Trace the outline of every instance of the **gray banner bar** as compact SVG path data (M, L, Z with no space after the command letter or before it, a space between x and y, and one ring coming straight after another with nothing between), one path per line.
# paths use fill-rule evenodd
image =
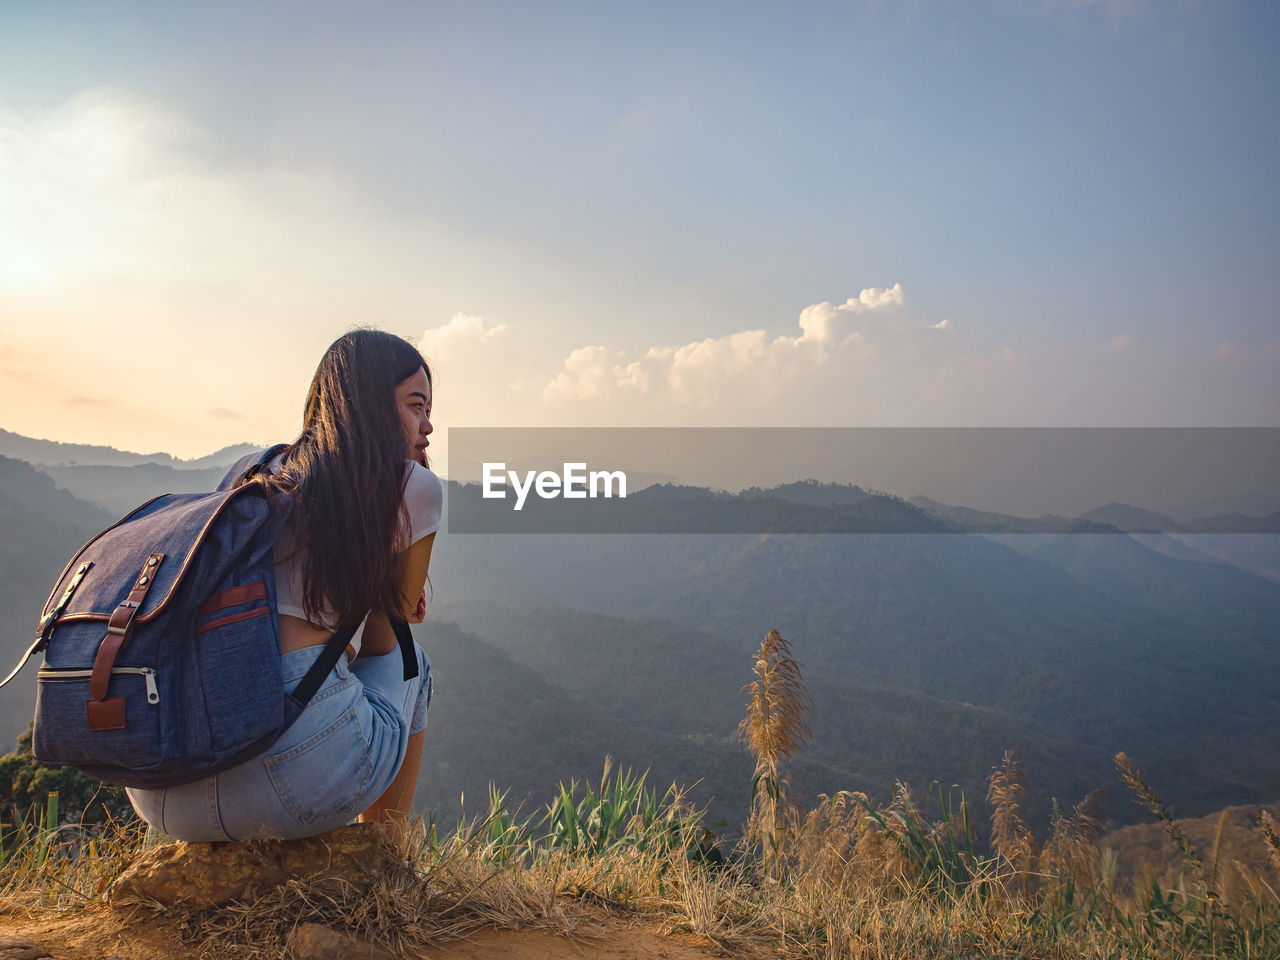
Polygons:
M447 530L451 533L818 533L823 532L1280 533L1280 428L521 428L451 428L448 432Z

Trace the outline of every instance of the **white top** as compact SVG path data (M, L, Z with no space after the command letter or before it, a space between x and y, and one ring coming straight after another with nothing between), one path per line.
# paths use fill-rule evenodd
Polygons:
M404 551L423 538L438 531L441 522L443 493L440 480L430 469L412 461L407 461L404 497L408 518L408 531L404 529L403 519L397 542L397 551ZM308 620L302 604L303 590L303 566L299 552L293 547L293 540L287 530L279 537L274 552L278 613ZM329 622L316 624L324 629L333 630L337 628L336 617L327 610L324 619ZM363 625L350 642L358 654ZM267 468L272 472L276 465L274 461Z

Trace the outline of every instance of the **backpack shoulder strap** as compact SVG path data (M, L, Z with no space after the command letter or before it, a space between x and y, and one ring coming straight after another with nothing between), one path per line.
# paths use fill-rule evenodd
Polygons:
M418 659L414 647L413 637L407 622L403 620L392 620L391 624L396 635L403 662L403 678L406 682L419 675Z
M345 651L347 646L362 621L356 621L340 626L325 644L323 651L290 695L301 707L305 707L314 696Z
M341 626L326 643L321 654L304 676L290 696L301 706L305 707L318 691L327 676L337 663L363 619ZM420 674L412 634L406 620L392 620L392 626L396 635L403 662L403 679L407 682Z
M271 460L288 448L288 444L281 443L274 445L259 453L249 454L237 461L228 471L218 485L217 490L222 491L233 489L241 485L262 471Z

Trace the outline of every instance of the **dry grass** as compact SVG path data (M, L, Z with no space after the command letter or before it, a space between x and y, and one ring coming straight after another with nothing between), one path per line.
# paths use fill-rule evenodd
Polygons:
M1267 846L1271 860L1276 868L1280 870L1280 825L1270 812L1261 809L1259 813L1259 829Z
M784 765L788 759L806 745L812 735L804 719L812 701L802 680L799 664L792 657L788 642L775 630L770 630L756 654L754 670L757 679L749 685L750 695L738 732L755 758L751 812L746 832L749 842L761 844L766 864L773 864L778 856L778 833L781 811L785 811L787 779Z
M54 816L48 817L43 810L29 823L6 824L0 848L0 913L27 914L37 911L65 912L78 909L101 899L143 844L145 828L139 821L108 821L101 826L87 827L71 824L49 827L57 823L55 799Z
M987 802L992 811L991 845L994 853L1012 869L1024 894L1030 893L1037 848L1036 839L1022 816L1027 788L1027 779L1013 751L1007 749L1001 762L988 778Z
M648 801L630 787L622 799L633 812L605 843L564 845L562 827L534 816L522 820L496 793L487 814L442 840L419 820L395 837L395 857L408 863L367 889L329 879L296 879L257 900L196 912L169 910L193 956L252 959L281 956L290 930L309 921L340 928L403 955L487 928L537 929L572 937L589 937L602 914L644 920L666 930L704 935L732 955L814 958L1060 958L1064 960L1121 960L1275 956L1280 935L1280 901L1267 885L1236 877L1235 892L1209 908L1191 882L1153 893L1118 893L1105 883L1106 866L1096 855L1096 819L1089 799L1056 823L1026 887L1006 855L978 856L964 849L965 829L957 812L931 819L905 789L885 805L851 792L822 798L811 811L790 811L779 826L775 870L749 855L720 864L706 862L698 820L669 796L665 807L646 821L636 815ZM34 859L6 875L5 895L11 906L31 910L63 909L101 898L100 885L121 870L142 844L137 829L123 829L78 853L49 846L43 874ZM614 794L617 779L602 782L593 806L577 806L584 820L599 819L602 798ZM1222 864L1223 878L1235 868Z
M495 864L484 844L458 842L430 852L423 847L426 836L420 823L408 831L399 854L410 854L409 866L395 871L368 888L325 880L297 879L250 903L237 903L187 915L181 933L198 957L252 959L283 956L289 933L299 924L314 923L340 928L394 953L412 955L427 947L467 936L484 928L544 930L575 939L600 916L599 906L582 893L593 888L599 872L598 865L572 863L565 858L548 857L536 865L516 863Z
M785 801L785 763L806 742L808 697L786 642L772 630L756 657L756 678L741 733L755 756L757 785L750 814L756 838L725 861L708 848L706 829L675 787L659 798L639 777L607 770L597 786L570 784L540 813L523 817L495 790L484 813L441 840L432 826L415 821L393 837L398 868L369 888L323 878L297 878L258 900L197 912L170 911L193 956L253 959L282 956L289 932L304 922L339 927L402 956L488 927L538 929L574 938L589 937L602 915L640 919L669 931L702 935L733 956L868 960L994 958L1045 960L1243 960L1280 956L1280 898L1261 874L1224 854L1222 818L1206 862L1127 756L1115 760L1137 801L1159 818L1182 855L1185 870L1172 884L1147 880L1131 889L1117 882L1116 854L1099 850L1098 793L1090 794L1068 814L1056 814L1042 847L1026 824L1027 777L1009 752L989 777L987 799L993 823L989 855L977 841L969 807L932 784L921 802L901 783L886 804L854 791L824 796L808 811ZM143 843L139 831L118 825L96 836L35 825L19 844L6 846L0 904L11 910L64 910L99 900ZM1280 865L1280 827L1272 814L1261 810L1251 839Z
M1167 809L1154 792L1146 783L1140 772L1124 752L1116 754L1114 761L1122 779L1133 795L1136 802L1152 813L1165 823L1170 836L1182 852L1186 865L1199 880L1205 880L1201 856L1185 833L1176 823Z

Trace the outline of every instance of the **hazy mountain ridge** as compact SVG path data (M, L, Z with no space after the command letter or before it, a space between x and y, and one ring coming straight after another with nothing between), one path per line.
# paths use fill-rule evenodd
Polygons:
M48 514L92 532L105 526L116 518L97 504L75 497L71 492L60 488L48 473L22 460L0 455L0 493L30 511Z
M228 465L200 468L181 468L153 463L126 465L110 465L40 466L41 470L74 496L98 504L118 519L136 507L161 494L207 492L213 490L227 471Z
M162 452L143 454L124 451L105 445L67 443L28 437L0 428L0 456L23 460L36 465L70 466L74 465L129 466L144 464L157 464L178 469L203 469L229 465L251 450L258 449L261 445L241 443L225 447L206 456L189 460L184 460Z
M1107 523L1127 533L1224 533L1237 534L1260 533L1280 533L1280 510L1261 516L1251 516L1238 512L1193 518L1180 522L1162 514L1127 504L1113 502L1081 515L1081 519Z
M908 501L933 516L949 521L957 532L998 534L1003 533L1124 533L1128 534L1175 533L1197 534L1210 533L1242 534L1255 533L1267 534L1280 533L1280 512L1254 516L1238 513L1197 516L1180 522L1160 513L1127 504L1113 502L1073 517L1045 514L1036 519L946 504L923 496L914 496Z
M902 499L885 494L843 495L838 503L817 502L821 491L811 491L810 496L796 499L796 485L788 484L778 488L790 495L754 488L735 494L693 486L660 483L615 499L545 499L529 496L517 512L505 501L486 500L479 485L448 483L449 528L470 533L671 533L682 534L780 531L806 533L843 532L948 532L948 527ZM842 491L853 489L837 485Z
M1202 518L1180 523L1156 513L1122 504L1109 504L1076 517L1048 516L1028 518L952 506L919 496L909 501L893 494L869 492L853 485L800 481L766 489L752 487L735 494L703 487L666 483L628 491L627 497L543 498L531 493L522 498L508 490L497 498L486 497L480 484L448 482L449 529L470 534L535 533L796 533L1156 533L1280 533L1280 513L1255 518L1239 514Z
M1094 749L1090 764L1079 762L1080 745L1069 736L1025 717L813 669L805 662L804 676L814 701L807 720L814 738L802 755L811 765L795 772L792 785L802 799L849 788L887 796L895 780L902 779L921 789L933 779L962 786L970 797L980 796L985 775L1007 747L1018 745L1028 765L1045 774L1032 797L1043 807L1030 813L1037 820L1049 810L1050 784L1066 796L1083 795L1098 784L1092 773L1109 765L1109 758ZM613 617L563 609L515 609L488 601L447 606L442 614L461 623L546 680L631 723L669 733L732 743L747 700L742 687L751 680L755 640L746 636L732 642L668 621Z
M77 500L70 494L56 487L50 477L22 461L0 456L0 579L0 608L8 612L0 626L0 676L4 676L33 640L41 610L57 578L72 555L97 531L116 519L97 506ZM6 750L31 717L35 696L33 668L0 691L0 730Z
M1111 781L1110 757L1120 749L1140 757L1189 811L1280 793L1280 761L1266 745L1280 735L1275 621L1270 618L1280 587L1228 567L1174 561L1119 536L1054 538L1102 549L1121 547L1138 580L1173 570L1194 578L1210 566L1217 577L1194 595L1204 614L1193 618L1165 610L1160 590L1139 597L1114 598L1045 561L1028 558L985 538L940 536L532 537L477 538L453 535L437 545L436 596L465 626L474 614L459 604L466 596L484 605L497 595L518 609L506 646L538 639L538 606L559 605L621 618L658 618L721 639L706 655L705 674L714 678L733 658L723 644L730 637L743 665L733 674L746 683L750 646L772 626L785 633L817 687L851 681L864 688L915 696L922 711L937 703L966 704L1010 720L1001 735L1015 741L1059 742L1040 752L1062 770L1033 772L1047 791L1067 799L1078 785L1090 788ZM963 783L979 781L996 758L975 747ZM901 719L875 726L877 736L892 739L893 727L908 727L926 743L930 730ZM688 644L696 658L672 669L674 677L697 672L701 645ZM1218 629L1214 620L1233 590L1237 609ZM907 741L900 752L938 756L928 747ZM567 620L565 644L581 658L586 640L572 640ZM501 643L489 617L473 628Z
M510 516L485 531L504 532L521 529L555 532L579 529L589 532L640 530L647 532L707 533L775 530L806 533L847 532L1073 533L1098 532L1208 534L1280 533L1280 509L1258 515L1236 511L1185 516L1182 520L1136 506L1113 502L1073 517L1046 515L1034 518L973 509L920 496L904 497L851 484L803 479L767 488L749 487L736 494L672 482L670 478L646 475L640 477L627 501L527 501L527 507L540 509L542 521L520 518L521 527L511 526ZM241 442L187 461L162 452L141 455L104 445L74 444L27 437L0 428L0 455L32 463L81 499L98 504L113 513L122 513L160 493L210 490L230 464L262 445ZM1277 495L1260 492L1244 497L1201 503L1196 507L1274 508ZM477 484L450 483L456 505L480 492Z
M815 742L793 776L805 793L860 787L884 796L894 777L961 783L972 799L1000 749L1020 743L1036 789L1070 802L1109 779L1111 753L1124 748L1165 786L1167 796L1191 813L1280 794L1280 759L1269 746L1280 735L1279 586L1168 542L1169 555L1127 536L1001 537L906 535L466 536L441 532L433 564L434 618L454 617L462 628L429 627L428 646L442 674L474 698L432 713L441 738L456 717L468 720L436 744L440 790L489 779L540 786L578 770L594 776L605 751L624 761L705 779L708 792L737 796L750 774L732 739L755 644L773 626L792 640L815 695ZM201 473L162 466L104 468L133 492L126 508L105 513L77 500L28 464L0 458L1 600L23 615L8 619L0 654L12 658L29 643L38 612L58 571L83 540L156 492L130 486L134 478L155 484ZM803 483L738 496L738 504L799 497L805 510L823 511L825 496L844 498L835 508L923 508L860 487ZM29 716L33 677L0 691L0 720L19 730ZM677 487L653 496L713 508L734 496ZM514 724L521 748L498 756L485 751ZM500 596L507 611L481 609ZM465 630L514 655L500 655ZM483 703L489 720L471 710Z
M711 805L711 820L723 818L737 826L748 803L753 763L732 737L684 736L630 722L562 685L547 682L538 673L512 660L506 652L453 623L431 620L415 629L431 657L434 692L428 728L428 747L419 784L418 803L451 815L457 812L459 793L465 790L468 810L482 809L491 781L517 801L529 795L539 804L554 795L557 782L571 778L598 782L606 754L612 757L616 768L650 769L649 784L661 791L673 781L690 788L693 801ZM808 758L797 768L810 780L830 779L833 775Z

